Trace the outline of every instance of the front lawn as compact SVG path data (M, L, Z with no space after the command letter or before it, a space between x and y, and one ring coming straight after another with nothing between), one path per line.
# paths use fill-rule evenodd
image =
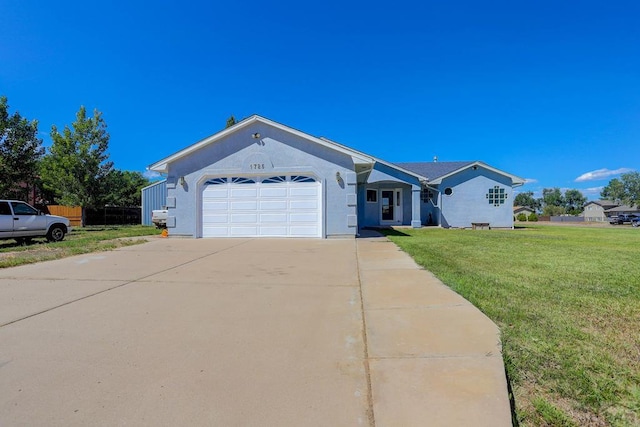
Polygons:
M92 226L75 228L60 242L48 242L43 238L35 238L31 243L23 245L19 244L14 240L0 240L0 268L4 268L43 261L62 258L74 255L115 249L116 248L146 242L141 236L159 235L160 231L153 227L137 225L138 226Z
M514 230L449 230L437 228L389 230L387 236L422 265L488 315L501 328L505 365L514 391L517 419L521 426L640 426L640 230L629 227L617 228L561 227L534 225Z

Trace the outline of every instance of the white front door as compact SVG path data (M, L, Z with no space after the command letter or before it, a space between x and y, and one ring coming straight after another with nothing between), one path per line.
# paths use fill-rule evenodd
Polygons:
M322 198L321 183L307 175L280 175L278 176L252 177L233 177L215 178L207 181L202 193L202 237L321 237L322 229Z
M401 224L403 219L402 210L402 189L380 189L380 224Z

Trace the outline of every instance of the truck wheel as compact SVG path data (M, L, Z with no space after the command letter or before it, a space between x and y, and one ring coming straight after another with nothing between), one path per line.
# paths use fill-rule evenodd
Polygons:
M50 229L46 236L46 239L50 242L58 242L63 240L65 235L65 231L63 227L59 225L55 225L50 228Z

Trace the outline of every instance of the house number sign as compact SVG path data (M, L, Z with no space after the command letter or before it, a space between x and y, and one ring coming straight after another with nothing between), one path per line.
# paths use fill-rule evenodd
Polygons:
M247 172L265 172L269 171L273 169L273 164L269 156L264 153L252 153L245 158L243 162L243 170Z

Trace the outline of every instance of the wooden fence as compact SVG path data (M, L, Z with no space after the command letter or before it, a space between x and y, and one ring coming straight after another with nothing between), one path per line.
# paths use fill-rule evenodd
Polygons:
M89 208L84 208L84 225L83 222L83 209L80 207L74 207L58 205L46 205L40 209L50 214L66 217L70 220L70 225L74 227L81 227L91 225L114 225L137 224L141 224L141 208L137 207L111 207L97 208L93 209Z
M66 217L70 220L70 225L74 227L78 227L82 226L82 207L74 207L58 205L47 205L47 208L50 214L55 215Z

